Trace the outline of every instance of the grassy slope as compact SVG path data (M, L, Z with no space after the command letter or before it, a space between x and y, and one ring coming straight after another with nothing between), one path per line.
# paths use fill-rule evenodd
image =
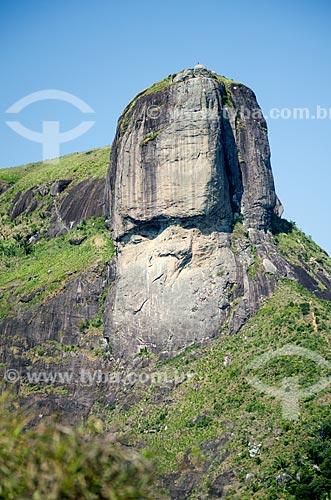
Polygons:
M142 460L135 452L116 447L102 435L97 422L87 428L79 427L75 429L51 422L46 425L42 422L27 430L29 420L23 412L13 412L16 402L6 395L0 395L0 499L36 500L40 499L59 500L67 499L140 500L152 500L154 497L151 486L151 471L146 460Z
M291 231L281 232L275 236L275 241L281 254L285 256L287 260L295 265L300 266L304 265L310 275L313 271L317 273L325 271L331 276L331 260L327 253L323 250L308 236L297 228L295 224L291 224ZM326 289L322 282L318 284L321 290Z
M36 291L40 292L35 300L48 297L62 289L67 279L72 276L86 271L92 266L110 260L114 250L112 241L108 238L108 232L104 227L104 220L100 219L93 219L67 234L51 239L42 240L35 245L35 249L31 255L21 256L6 260L7 265L0 274L0 318L7 314L16 304L19 297L31 294ZM69 239L86 237L85 241L79 246L69 245Z
M273 398L260 393L249 384L246 378L250 373L247 365L258 356L287 344L304 347L318 353L331 363L331 332L330 303L316 298L294 283L288 280L281 280L275 294L253 319L252 318L237 336L223 335L211 345L207 347L192 346L171 361L159 362L151 356L149 370L168 371L170 380L176 370L181 375L185 375L186 380L170 393L161 404L154 399L158 387L153 384L148 388L142 384L134 386L135 397L139 392L142 399L128 410L114 408L108 417L109 426L118 428L130 443L141 446L154 454L159 472L163 474L175 471L187 451L194 466L200 467L206 458L200 448L206 440L216 441L224 435L230 439L219 451L219 455L209 468L192 499L207 498L208 487L216 477L223 472L235 469L237 477L228 489L229 498L250 499L294 498L282 488L276 487L276 477L283 472L296 475L295 454L303 451L304 444L310 432L329 415L331 391L327 389L301 403L301 415L299 421L291 422L282 418L281 403ZM313 362L296 356L277 358L253 374L269 385L276 385L285 377L300 376L300 388L309 386L327 373ZM255 444L261 444L260 451L255 458L250 457L249 451ZM318 332L313 329L312 312L317 316ZM249 483L245 479L247 474L254 474L253 479ZM230 365L223 364L226 357L231 359ZM222 460L222 455L228 455L226 459Z
M36 300L43 299L60 290L68 278L86 270L97 263L108 261L113 253L113 245L104 226L102 219L91 220L65 235L54 238L44 238L30 247L31 254L26 255L22 246L17 240L18 234L25 239L38 232L42 237L50 224L47 207L54 203L59 204L68 191L55 198L49 195L38 197L42 205L29 216L22 214L12 222L7 214L12 200L18 191L24 192L34 186L40 186L61 179L73 179L68 189L88 178L100 178L105 177L109 159L110 148L106 147L86 153L78 153L62 157L56 160L7 169L0 170L0 181L10 182L13 186L0 196L0 225L1 229L0 248L0 318L8 313L17 303L21 296L41 291ZM83 236L87 239L79 246L70 246L69 238L78 238Z
M46 184L52 184L54 181L62 179L72 179L69 189L85 179L105 178L109 160L110 147L100 148L89 152L77 153L64 156L58 159L45 162L40 162L12 168L0 169L0 182L6 182L12 184L10 188L0 196L0 235L10 238L16 232L21 232L24 234L28 234L34 231L40 231L47 228L49 221L45 214L47 206L54 202L54 198L50 195L42 196L37 194L35 198L42 202L40 208L27 217L23 214L18 217L15 221L11 222L8 214L8 210L16 193L20 191L24 192L33 187L41 187ZM56 201L58 204L67 193L66 189L60 196L56 197Z
M76 183L87 178L100 178L105 176L110 152L110 147L105 147L92 150L88 152L81 152L63 156L57 159L44 162L39 162L11 168L0 169L0 181L13 182L16 186L10 193L14 193L20 190L26 190L31 187L36 186L40 186L47 182L52 182L58 179L62 179L71 178Z

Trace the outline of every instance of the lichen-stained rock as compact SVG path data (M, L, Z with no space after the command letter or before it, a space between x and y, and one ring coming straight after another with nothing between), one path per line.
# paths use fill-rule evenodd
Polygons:
M197 229L185 229L179 226L170 226L154 239L137 236L128 244L122 244L118 246L117 271L120 278L110 298L110 303L113 309L105 326L106 331L110 331L111 344L117 354L133 354L143 348L172 351L183 348L193 341L206 340L212 331L215 335L219 330L220 325L225 320L230 303L227 299L236 280L236 267L234 257L229 247L229 235L225 233L215 232L210 235L204 235Z
M53 184L50 189L50 195L55 196L57 196L63 192L69 185L72 181L72 179L62 179L53 183Z
M12 202L11 206L9 210L9 214L12 221L22 213L26 211L31 213L35 209L37 208L37 204L33 207L35 192L35 188L31 188L23 193L20 191L17 193Z
M128 125L123 134L121 122L118 132L111 163L110 178L113 185L110 191L110 202L114 233L117 238L132 228L157 220L170 221L175 219L186 220L200 217L223 230L230 227L232 220L231 196L228 176L226 170L226 160L220 132L222 120L221 112L222 88L211 78L190 78L184 82L170 86L162 91L140 98L124 120L129 119Z
M83 220L87 220L93 217L101 217L104 212L103 199L104 183L104 179L87 179L72 187L68 194L64 199L61 204L59 211L63 220L70 228L75 226Z
M58 294L42 303L38 303L32 307L15 310L15 317L8 315L0 321L0 330L1 334L0 341L1 348L0 355L0 362L7 362L10 351L11 339L21 336L30 348L40 342L51 341L58 341L68 345L78 343L81 339L80 323L84 320L90 320L98 314L100 297L110 282L109 265L96 265L95 269L90 270L84 274L69 280ZM24 345L21 351L24 355Z
M115 356L131 356L143 348L171 354L192 343L212 339L226 326L229 333L236 333L273 292L278 277L289 277L303 283L310 291L322 295L318 283L325 278L312 275L301 267L291 264L281 256L269 231L274 216L281 214L282 208L274 189L266 124L253 92L244 86L219 76L200 65L157 83L136 97L125 110L120 120L112 149L105 196L106 211L116 244L116 258L113 263L116 282L105 303L105 334L110 340ZM232 229L239 218L243 223L239 232Z
M219 230L229 230L235 213L242 213L247 227L269 228L271 217L277 203L270 163L270 152L268 142L266 124L252 91L240 84L234 84L206 70L199 69L183 72L183 79L178 75L160 90L140 95L126 110L120 120L112 152L108 179L109 187L107 195L109 214L112 220L115 238L120 237L127 232L152 221L166 221L167 225L173 220L203 219L204 224Z
M87 334L88 326L100 312L100 298L111 282L110 267L102 264L68 281L60 292L42 303L29 303L34 297L21 297L23 304L16 308L14 316L8 315L0 320L0 376L3 381L6 368L15 369L21 375L16 388L20 391L22 403L27 403L38 413L44 416L57 413L72 423L80 421L87 416L100 391L100 386L94 378L88 378L88 374L94 374L103 368L104 357L93 355L93 351L108 353L108 348L100 329L95 329ZM25 395L23 390L33 386L32 373L54 377L53 388L49 394L36 391ZM39 383L47 385L47 379L41 378ZM57 395L60 386L64 392Z
M205 235L199 228L188 228L172 225L163 230L155 239L140 235L131 236L130 241L117 243L117 257L115 262L117 282L108 296L105 306L105 331L117 358L131 356L143 349L171 354L195 342L204 342L218 335L223 325L227 324L229 333L236 333L251 316L255 314L274 290L277 278L282 276L300 280L297 270L279 255L270 235L254 229L250 237L245 232L241 235L215 231ZM262 263L267 259L276 271L268 277ZM311 289L316 288L318 284L312 280Z
M277 203L270 163L270 155L265 122L260 111L260 119L244 116L239 119L240 109L259 110L254 94L244 86L232 83L199 65L192 70L187 70L139 95L126 109L120 120L111 155L106 192L106 209L117 245L116 271L118 279L109 299L105 327L116 353L133 353L145 346L158 350L176 350L196 341L210 338L218 334L222 325L229 319L229 327L236 331L259 306L258 298L254 301L248 284L254 280L248 277L246 258L255 261L251 251L236 256L231 247L231 233L233 222L241 215L246 226L267 231ZM237 314L231 316L231 301L235 300L234 286L243 294L237 305ZM268 295L272 292L272 281L266 284L261 280L259 291Z
M8 182L2 181L0 179L0 195L2 194L9 189L12 185L13 184Z

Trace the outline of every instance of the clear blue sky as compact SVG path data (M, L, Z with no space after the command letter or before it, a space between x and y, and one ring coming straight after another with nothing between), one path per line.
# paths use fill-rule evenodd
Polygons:
M128 0L121 2L109 0L58 0L54 2L42 0L0 0L1 105L0 138L0 167L12 166L40 160L42 156L41 145L20 137L5 125L5 121L13 118L4 112L15 102L30 93L46 89L56 89L69 92L81 98L94 109L96 115L84 115L84 119L92 119L97 122L89 132L77 139L61 146L61 155L112 143L118 117L131 98L142 89L172 73L195 65L198 61L221 74L243 82L254 90L266 116L272 108L308 107L314 112L317 105L331 109L330 27L331 5L328 0L265 0L237 1L209 0L169 0L165 2ZM331 210L330 180L331 156L328 149L331 137L331 120L278 120L267 118L272 155L272 164L278 193L286 209L285 216L293 220L331 254L330 216ZM45 100L32 105L20 113L19 121L29 128L39 131L43 120L60 120L62 130L68 130L80 123L82 115L68 104Z

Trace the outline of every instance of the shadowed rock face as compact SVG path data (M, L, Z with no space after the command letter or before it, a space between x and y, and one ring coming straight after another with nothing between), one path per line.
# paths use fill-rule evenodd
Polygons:
M39 207L43 205L39 198L49 194L54 197L54 201L48 206L46 210L51 213L52 217L51 223L46 236L55 237L68 232L82 221L90 219L92 217L102 217L104 214L104 189L105 179L86 179L72 186L69 185L73 182L65 179L54 182L52 186L45 184L40 187L33 187L24 192L18 191L12 201L9 210L9 216L13 222L22 213L29 215ZM10 184L2 184L0 187L0 194L10 187ZM66 190L64 196L57 202L57 197Z
M32 188L23 193L20 191L17 193L12 202L9 212L12 222L19 215L25 211L27 214L30 213L37 208L38 201L34 200L35 192L36 192L35 188Z
M101 217L104 213L103 197L104 185L104 179L87 179L72 187L62 201L59 208L55 201L51 207L52 213L52 221L47 234L48 236L52 237L69 232L73 228L77 226L82 220L87 220L93 217Z
M274 188L266 124L253 92L242 85L226 80L201 67L177 74L161 89L140 94L126 109L120 120L112 150L106 192L106 208L117 244L116 270L117 282L109 297L105 323L115 352L120 355L131 354L146 346L157 351L175 351L195 341L205 340L218 334L227 320L231 331L237 331L251 314L259 310L261 297L271 295L275 280L266 280L262 274L253 279L247 271L257 258L269 260L268 250L257 257L254 240L265 243L272 216L280 207ZM233 223L240 216L252 235L238 250L231 237ZM286 275L291 272L286 263L277 258L277 271ZM237 302L235 315L233 311L233 302Z

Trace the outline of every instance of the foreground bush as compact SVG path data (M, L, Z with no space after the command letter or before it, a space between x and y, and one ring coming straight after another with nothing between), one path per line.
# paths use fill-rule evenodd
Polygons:
M1 396L0 401L0 499L37 500L61 500L70 499L89 500L100 499L111 500L152 499L156 497L151 492L151 475L145 461L136 454L130 453L110 443L108 437L99 433L96 424L91 429L75 428L54 424L48 425L44 424L25 430L28 420L18 411L13 411L8 402L8 396Z

